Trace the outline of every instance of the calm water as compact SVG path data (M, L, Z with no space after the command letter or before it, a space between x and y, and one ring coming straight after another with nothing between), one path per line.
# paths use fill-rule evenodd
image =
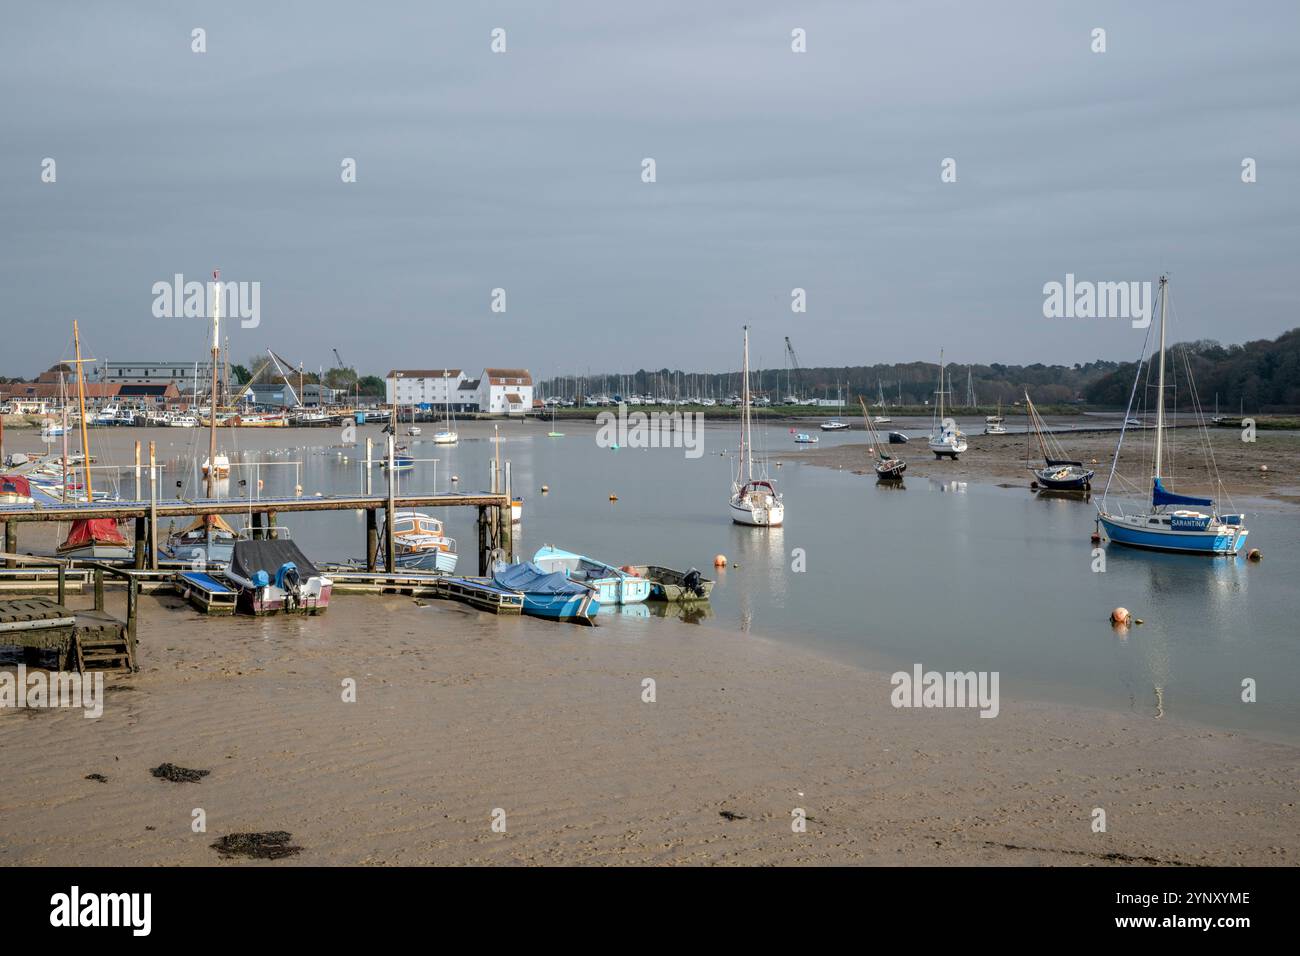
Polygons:
M515 550L526 557L545 542L611 562L698 567L718 580L710 609L696 618L705 625L760 634L864 666L1000 671L1004 709L1018 697L1062 701L1155 716L1158 690L1165 714L1289 740L1300 739L1300 645L1294 582L1300 579L1300 516L1289 513L1248 514L1252 545L1266 552L1263 563L1108 550L1105 574L1091 571L1094 506L1086 502L1037 499L1026 490L916 478L895 489L847 472L793 463L769 470L786 496L786 527L754 530L730 524L726 502L736 437L732 422L705 428L704 457L689 461L679 449L610 450L597 447L593 423L561 422L566 438L548 439L546 423L503 423L500 455L513 463L514 491L525 498L524 521ZM260 461L265 494L291 494L298 480L306 493L358 490L366 435L381 439L377 425L358 429L360 446L342 448L337 430L223 432L222 445L235 461ZM472 491L486 487L492 424L461 423L461 443L451 448L416 439L410 448L417 458L437 458L400 477L404 489ZM282 516L307 555L325 562L361 556L365 523L358 513ZM156 438L172 467L163 484L173 495L178 478L194 486L191 441L206 449L206 435L171 430L110 429L93 437L107 462L126 463L135 437ZM441 516L461 545L463 571L476 572L474 509L446 509ZM648 605L601 621L653 640L656 621ZM758 444L776 452L795 448L785 425L763 428ZM1110 629L1106 616L1118 604L1146 622L1122 635ZM1241 679L1257 680L1259 703L1241 704ZM821 444L862 443L863 434L823 434ZM721 551L740 566L713 572L712 557ZM803 549L807 571L792 571L795 549ZM384 472L374 468L374 491L385 489ZM913 445L903 452L917 458L924 449Z

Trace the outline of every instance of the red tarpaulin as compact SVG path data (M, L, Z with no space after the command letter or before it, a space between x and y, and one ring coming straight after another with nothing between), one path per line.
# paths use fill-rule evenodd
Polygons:
M67 538L58 550L68 550L96 544L129 546L129 542L119 533L115 519L107 518L78 519L73 522Z
M30 484L27 478L14 475L0 476L0 495L13 495L30 498L31 494Z

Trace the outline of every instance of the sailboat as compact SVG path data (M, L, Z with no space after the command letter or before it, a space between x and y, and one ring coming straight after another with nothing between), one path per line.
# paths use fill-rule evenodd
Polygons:
M1062 446L1053 436L1025 391L1026 408L1030 424L1029 434L1037 437L1040 450L1044 459L1044 465L1040 468L1027 464L1040 485L1050 490L1065 491L1088 491L1095 471L1086 467L1081 461L1068 459Z
M116 521L111 518L80 518L73 521L66 538L56 549L59 556L69 558L125 560L133 557L133 550L118 529ZM82 441L85 494L85 501L93 504L94 496L91 469L92 458L87 429L85 403L84 361L81 357L78 324L75 319L73 325L80 425Z
M1213 498L1188 496L1172 492L1164 486L1165 418L1166 337L1168 285L1166 276L1161 276L1159 282L1160 316L1154 466L1151 478L1150 504L1132 514L1124 512L1121 503L1112 508L1109 499L1110 486L1114 482L1125 429L1121 433L1110 477L1098 508L1099 531L1106 541L1137 548L1209 555L1236 555L1248 536L1241 514L1219 514ZM1215 483L1221 486L1212 458L1207 447L1207 456ZM1198 410L1198 423L1202 430L1202 439L1208 447L1208 438ZM1140 381L1144 363L1139 361L1137 373Z
M886 450L886 446L881 441L864 400L859 396L865 422L871 438L872 446L869 451L877 456L874 466L877 475L880 480L902 480L906 467L906 463L903 459L895 457Z
M445 412L447 423L445 428L435 433L433 441L437 444L453 444L458 442L458 434L455 429L454 416L450 408L449 385L449 378L444 368L443 382L444 386Z
M942 348L939 366L939 386L936 393L938 397L937 410L928 444L930 449L938 459L949 457L956 461L959 454L967 450L966 436L960 430L954 420L944 416L945 368Z
M555 418L556 414L556 410L558 406L558 402L552 404L552 416L551 431L548 432L548 437L555 438L560 437L564 437L564 433L558 431Z
M784 509L782 498L772 481L764 476L756 478L753 465L749 365L748 326L744 326L744 345L741 446L737 462L737 474L733 481L729 506L732 522L748 526L777 527L783 523Z

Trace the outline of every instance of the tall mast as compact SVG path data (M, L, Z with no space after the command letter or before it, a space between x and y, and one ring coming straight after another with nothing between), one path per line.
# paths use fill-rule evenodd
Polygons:
M742 400L742 455L745 465L745 478L746 482L752 479L752 447L750 431L749 394L749 368L748 325L744 329L744 346Z
M62 409L62 488L60 500L67 501L68 465L68 435L67 394L64 374L61 370L59 374L60 384L60 401Z
M219 270L214 270L212 288L213 297L212 316L211 379L210 405L209 450L206 489L206 496L210 499L214 497L214 489L216 478L216 429L218 377L220 342L219 333L219 319L221 292L219 281Z
M1155 470L1154 478L1160 478L1162 469L1163 438L1165 411L1165 360L1167 277L1162 275L1159 280L1159 287L1161 304L1160 321L1158 379L1157 410L1157 425L1154 462Z
M82 363L79 341L79 332L78 323L74 319L74 340L75 356L78 379L78 394L81 436L82 436L83 464L86 488L86 502L93 503L93 488L90 467L91 457L85 415L84 373Z
M939 388L938 392L939 402L938 415L940 427L942 427L944 412L943 395L944 397L944 369L943 350L941 347L941 354L939 372Z

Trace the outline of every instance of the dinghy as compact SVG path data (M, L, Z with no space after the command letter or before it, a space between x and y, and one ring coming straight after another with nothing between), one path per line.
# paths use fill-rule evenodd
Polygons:
M679 602L709 600L714 584L713 580L705 579L697 569L691 568L685 572L654 565L626 565L623 570L633 573L650 581L651 586L648 600L653 601Z
M493 583L498 587L521 594L523 598L523 614L553 620L593 626L601 605L597 592L592 586L572 579L562 572L546 572L530 561L514 564L497 564L493 572Z
M331 597L333 581L320 573L291 540L236 540L230 565L224 576L239 587L237 606L240 611L258 616L274 614L281 612L315 614L323 612L328 606Z
M629 604L643 602L649 597L651 586L648 580L608 564L582 555L544 545L534 554L533 563L545 573L562 573L571 579L595 588L602 604L610 605Z

